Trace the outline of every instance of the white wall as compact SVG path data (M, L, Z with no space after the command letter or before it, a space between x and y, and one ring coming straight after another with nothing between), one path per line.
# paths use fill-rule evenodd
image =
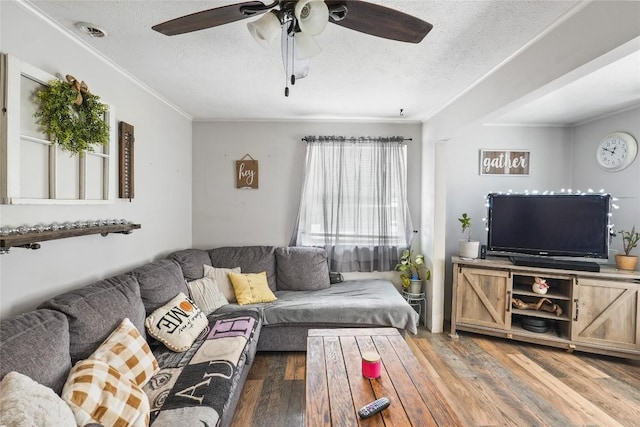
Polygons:
M288 245L297 215L305 155L305 145L300 139L307 135L383 136L402 136L413 139L408 145L408 183L409 205L416 231L420 227L421 125L416 123L389 123L301 121L297 122L195 122L193 128L193 245L202 249L226 245L264 244L277 245ZM259 163L259 190L235 189L235 161L241 159L245 154L249 154Z
M122 199L105 206L34 206L0 205L0 226L13 226L105 218L125 218L141 224L142 228L129 235L88 236L43 242L40 250L12 249L9 254L0 255L0 317L5 317L34 308L45 299L68 289L125 271L177 249L191 246L191 148L192 130L190 118L162 102L101 59L93 55L67 36L17 3L1 1L0 6L0 52L12 55L53 75L71 74L86 81L91 91L115 106L116 120L132 124L135 128L135 199L130 203Z
M456 255L458 242L463 237L458 219L465 212L472 218L473 238L486 245L486 237L485 225L482 220L486 215L485 196L492 192L522 192L526 190L552 190L557 191L570 186L572 164L571 157L571 130L561 128L485 126L475 126L462 134L447 141L445 158L446 164L451 166L446 173L446 213L445 288L445 314L450 315L451 291L451 256ZM528 176L490 175L480 175L479 161L481 149L516 149L530 152L530 170Z
M596 148L601 139L610 133L620 131L628 132L640 142L640 107L587 123L573 128L573 166L572 187L584 190L591 188L597 191L603 189L618 199L615 203L620 207L613 211L612 221L617 230L630 230L633 225L640 231L640 153L636 158L634 162L624 170L616 172L609 172L602 169L596 163ZM622 241L620 237L615 237L612 242L609 258L612 263L616 251L622 251ZM636 248L633 253L637 256L640 252Z

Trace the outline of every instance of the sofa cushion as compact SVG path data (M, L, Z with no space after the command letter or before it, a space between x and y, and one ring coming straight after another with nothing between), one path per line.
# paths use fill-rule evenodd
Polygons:
M238 304L242 305L264 303L275 301L277 298L270 289L268 285L265 272L259 273L229 273L229 277L233 285Z
M12 371L20 372L38 383L53 389L56 393L60 393L71 368L71 357L69 351L70 342L68 321L65 315L57 311L45 310L35 310L3 320L0 324L0 378Z
M276 270L275 247L271 246L243 246L239 247L222 247L209 250L210 262L213 267L233 268L240 267L243 273L256 273L265 272L269 286L272 291L276 291Z
M13 427L22 426L55 427L77 427L76 421L70 408L53 390L38 383L27 376L12 370L0 382L0 425Z
M184 277L189 281L198 279L203 277L203 265L212 265L211 260L207 251L199 249L186 249L171 253L168 258L175 260L180 265Z
M173 298L180 292L187 293L187 290L182 270L177 261L169 259L162 259L144 265L135 269L131 272L136 278L139 284L141 296L147 315Z
M183 352L189 349L193 343L208 325L208 320L204 313L183 293L179 293L178 295L163 306L159 308L146 318L145 324L147 328L148 333L162 343L168 348L176 352Z
M98 348L98 347L120 324L124 318L129 318L139 331L146 338L144 330L145 310L141 299L139 286L135 277L129 274L112 277L59 295L43 303L40 307L56 310L65 314L69 322L70 350L72 363L85 359Z
M204 275L215 280L218 287L229 303L236 302L236 298L234 289L228 275L230 273L241 273L241 267L231 268L218 268L205 265L204 268Z
M150 408L148 398L140 387L113 367L99 360L87 359L79 362L73 367L62 393L62 397L70 407L79 426L84 426L88 423L96 422L108 426L120 426L145 427L149 425Z
M323 248L301 247L281 247L276 249L277 281L277 290L314 290L325 289L330 286L329 272L326 252Z
M314 324L319 325L327 325L332 324L336 327L370 326L383 327L393 327L397 329L403 329L415 334L417 333L418 314L401 295L391 281L379 279L363 279L359 280L348 280L341 283L334 284L325 289L310 291L276 291L278 300L261 308L264 325Z
M125 318L122 322L102 344L98 348L90 357L89 359L100 360L113 367L140 387L144 386L148 381L159 369L158 364L148 344L128 318Z
M216 280L210 277L205 276L205 277L187 283L190 297L199 308L207 315L213 312L219 308L228 304L229 302L218 286Z

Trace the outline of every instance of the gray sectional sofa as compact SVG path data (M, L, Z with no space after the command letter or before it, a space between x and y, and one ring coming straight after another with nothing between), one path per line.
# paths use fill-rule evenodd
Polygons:
M15 370L60 394L73 364L90 356L124 319L128 317L148 343L160 369L143 388L149 400L151 426L197 425L228 426L231 422L238 399L256 351L305 351L307 329L341 327L393 327L415 333L418 317L389 280L359 280L330 284L325 251L308 248L279 248L271 246L242 246L210 249L185 249L122 274L61 294L41 304L38 309L2 321L0 327L0 377ZM229 303L207 316L208 326L186 352L173 352L145 333L145 318L181 292L188 296L187 282L203 278L205 265L221 268L240 268L243 274L266 272L268 285L278 299L268 303L244 305ZM231 337L239 344L232 353L225 345L216 344L215 339Z

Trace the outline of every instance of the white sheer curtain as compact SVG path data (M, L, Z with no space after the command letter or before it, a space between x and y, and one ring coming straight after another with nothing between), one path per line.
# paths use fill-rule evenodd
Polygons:
M308 137L305 172L297 223L292 238L291 245L325 247L329 256L329 266L332 271L391 271L399 259L403 250L410 246L412 235L412 225L407 203L406 184L406 146L402 137L378 138Z

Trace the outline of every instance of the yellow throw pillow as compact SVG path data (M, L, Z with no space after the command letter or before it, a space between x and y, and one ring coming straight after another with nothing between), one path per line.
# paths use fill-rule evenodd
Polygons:
M239 305L243 305L261 303L265 303L275 301L277 298L269 288L267 280L266 272L251 274L229 273L229 277L234 288L236 298Z

